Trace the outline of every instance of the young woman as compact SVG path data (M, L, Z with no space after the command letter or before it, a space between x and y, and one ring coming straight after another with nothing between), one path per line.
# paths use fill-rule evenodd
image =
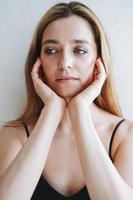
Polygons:
M133 123L127 120L123 119L116 96L111 75L111 67L109 49L103 28L94 13L86 6L78 2L72 2L57 4L48 10L42 18L36 29L26 61L25 69L27 92L28 99L26 108L23 114L18 119L6 123L2 128L0 134L0 200L36 200L47 199L54 200L58 199L93 200L131 200L133 197L133 159L132 155L133 147Z

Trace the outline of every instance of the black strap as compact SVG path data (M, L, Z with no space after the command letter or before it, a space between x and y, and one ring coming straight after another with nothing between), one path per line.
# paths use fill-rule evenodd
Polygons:
M126 119L122 119L116 126L112 134L109 147L109 154L110 158L112 161L113 162L114 162L111 155L112 146L114 138L116 131L121 123ZM27 137L29 137L30 133L29 135L29 131L25 122L24 121L22 122L24 126L26 131Z
M126 119L122 119L116 126L112 134L110 143L109 148L109 155L113 163L114 163L113 159L112 158L111 153L113 141L116 131L121 123Z
M29 135L29 131L25 122L24 121L22 122L24 126L26 131L27 137L29 137L30 133Z

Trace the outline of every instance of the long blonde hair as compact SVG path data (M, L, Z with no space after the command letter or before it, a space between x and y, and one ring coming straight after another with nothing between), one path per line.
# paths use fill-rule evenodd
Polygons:
M43 15L41 19L36 28L30 47L26 60L25 65L25 76L27 95L27 104L24 111L21 116L14 120L8 122L3 126L11 126L13 127L22 126L22 122L24 121L28 124L36 123L42 109L44 105L40 97L36 94L31 76L32 67L36 60L38 56L40 56L41 49L41 45L43 32L49 23L59 18L68 17L72 15L77 15L83 18L88 21L92 28L95 37L95 41L97 46L98 55L101 57L104 64L107 75L107 78L104 84L100 95L95 99L94 103L99 107L117 116L122 117L122 113L117 99L113 81L112 78L110 57L110 52L109 47L104 30L99 20L90 8L83 4L79 2L74 1L69 3L60 3L53 6Z

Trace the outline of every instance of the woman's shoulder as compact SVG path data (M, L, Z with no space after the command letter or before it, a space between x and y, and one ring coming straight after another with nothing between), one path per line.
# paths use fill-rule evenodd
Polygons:
M127 119L123 117L116 116L111 114L110 113L107 117L106 126L108 128L104 129L107 131L105 135L107 139L106 142L107 146L107 150L109 150L110 145L111 147L111 157L114 159L120 146L126 141L130 138L131 135L133 139L133 121Z
M103 117L101 117L101 131L105 132L105 136L106 136L108 142L110 142L112 136L113 142L113 147L114 145L116 150L117 148L123 140L127 138L129 135L133 134L133 121L128 119L124 117L117 116L108 112L103 111ZM103 124L103 128L102 125L102 124Z
M129 136L133 135L133 121L128 119L125 119L123 125L123 130L125 133L125 138L129 137Z
M4 126L4 125L0 127L0 140L4 142L4 141L8 142L6 141L10 141L11 144L11 141L16 141L20 142L21 146L22 145L26 142L27 135L26 137L25 129L22 123L22 126L15 127L11 126Z
M122 118L118 117L118 123L116 124L119 124L120 122L121 126L121 132L126 133L124 134L126 138L129 134L133 134L133 121L125 118Z
M121 143L128 138L128 137L133 136L133 121L126 118L118 117L114 116L111 126L112 126L112 134L114 133L116 134L115 138L118 138L118 142L120 146L120 142Z
M8 127L2 126L0 129L0 175L2 175L7 168L14 159L21 149L22 147L21 140L21 136L22 129L17 127L17 128L12 127Z
M4 125L0 127L0 176L6 170L10 163L11 163L22 148L25 143L27 139L27 136L25 132L25 129L22 123L22 126L17 127L5 126Z
M115 134L119 137L117 138L121 138L121 141L120 139L116 149L114 148L113 148L113 152L114 154L113 159L116 167L117 166L121 166L122 163L125 163L126 160L126 165L124 167L127 165L128 166L132 161L133 142L133 121L131 120L125 119L119 128L117 134ZM115 149L115 152L114 150Z

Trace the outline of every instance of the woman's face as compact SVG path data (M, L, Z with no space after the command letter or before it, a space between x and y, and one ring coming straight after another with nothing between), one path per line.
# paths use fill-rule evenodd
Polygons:
M97 50L96 45L91 27L86 20L78 16L74 15L66 18L61 18L54 21L49 24L44 31L42 41L41 55L40 56L44 73L45 73L45 77L47 85L51 88L60 96L65 98L69 98L74 96L80 92L92 82L94 69L97 56Z

